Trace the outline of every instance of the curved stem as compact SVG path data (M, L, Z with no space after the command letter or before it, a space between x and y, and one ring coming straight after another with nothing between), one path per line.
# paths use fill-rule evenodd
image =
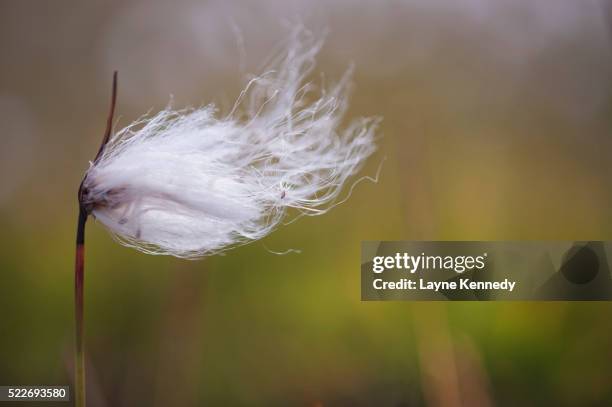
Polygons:
M79 209L79 215L77 227L75 265L75 371L75 396L75 407L85 407L85 359L83 341L84 303L83 299L84 279L84 249L85 227L88 214L82 206Z
M79 210L76 238L75 271L75 366L74 395L76 407L85 407L86 402L85 393L85 364L84 337L84 258L85 232L85 226L88 216L88 212L83 203L83 198L85 178L81 182L78 190ZM111 103L104 135L100 147L94 160L94 162L100 158L110 138L112 131L112 126L117 94L117 71L114 71L113 76Z

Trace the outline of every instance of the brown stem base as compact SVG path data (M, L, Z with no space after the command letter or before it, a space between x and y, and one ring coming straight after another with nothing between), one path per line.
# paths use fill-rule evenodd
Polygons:
M77 229L75 264L75 368L74 395L76 407L85 407L85 360L83 338L84 306L84 299L83 295L84 287L84 249L85 227L87 217L87 213L84 208L80 208Z

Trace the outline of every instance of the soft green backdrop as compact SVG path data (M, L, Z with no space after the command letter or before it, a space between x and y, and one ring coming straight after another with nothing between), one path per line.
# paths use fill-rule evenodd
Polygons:
M91 406L247 405L350 406L553 405L557 406L612 405L612 303L360 303L360 241L381 239L574 240L612 239L611 193L612 36L607 1L372 1L313 1L47 2L0 1L0 384L70 384L73 336L73 260L77 186L102 136L113 69L119 69L119 127L148 110L162 108L173 93L175 106L217 102L222 109L229 107L244 83L242 72L259 72L260 63L287 33L286 22L300 20L317 30L324 26L330 30L317 69L331 82L353 61L357 67L350 116L382 115L379 150L362 174L371 176L386 156L378 184L361 183L349 201L323 217L302 219L259 242L198 262L144 255L116 244L96 222L88 224L86 258L86 345L88 353L88 398ZM300 249L302 254L274 255L266 250Z

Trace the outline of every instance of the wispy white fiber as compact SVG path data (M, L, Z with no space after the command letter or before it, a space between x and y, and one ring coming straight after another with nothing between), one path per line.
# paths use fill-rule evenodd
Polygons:
M295 29L283 53L272 61L269 70L249 82L229 114L221 116L213 105L196 109L174 110L168 108L150 117L143 118L116 133L109 142L100 158L90 165L83 186L85 203L91 211L122 243L147 253L171 255L184 258L194 258L220 252L233 246L262 238L271 232L284 220L290 220L303 215L321 215L340 201L343 187L375 150L374 133L378 119L361 118L341 126L347 106L350 72L346 73L335 86L319 90L306 80L313 68L322 43L303 29Z

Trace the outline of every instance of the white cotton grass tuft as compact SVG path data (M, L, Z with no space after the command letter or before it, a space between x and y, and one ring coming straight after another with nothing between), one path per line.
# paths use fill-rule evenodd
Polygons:
M294 32L284 52L274 60L268 71L250 81L227 116L220 117L214 105L196 109L174 110L168 108L150 117L142 118L113 135L99 158L90 165L83 183L83 205L124 244L147 253L171 255L183 258L194 258L217 253L234 246L259 239L270 233L284 220L293 220L302 215L321 215L343 200L341 194L348 179L356 173L375 150L374 133L379 119L361 118L340 127L347 105L350 70L331 88L318 91L305 79L311 74L322 43L311 34L301 29Z

